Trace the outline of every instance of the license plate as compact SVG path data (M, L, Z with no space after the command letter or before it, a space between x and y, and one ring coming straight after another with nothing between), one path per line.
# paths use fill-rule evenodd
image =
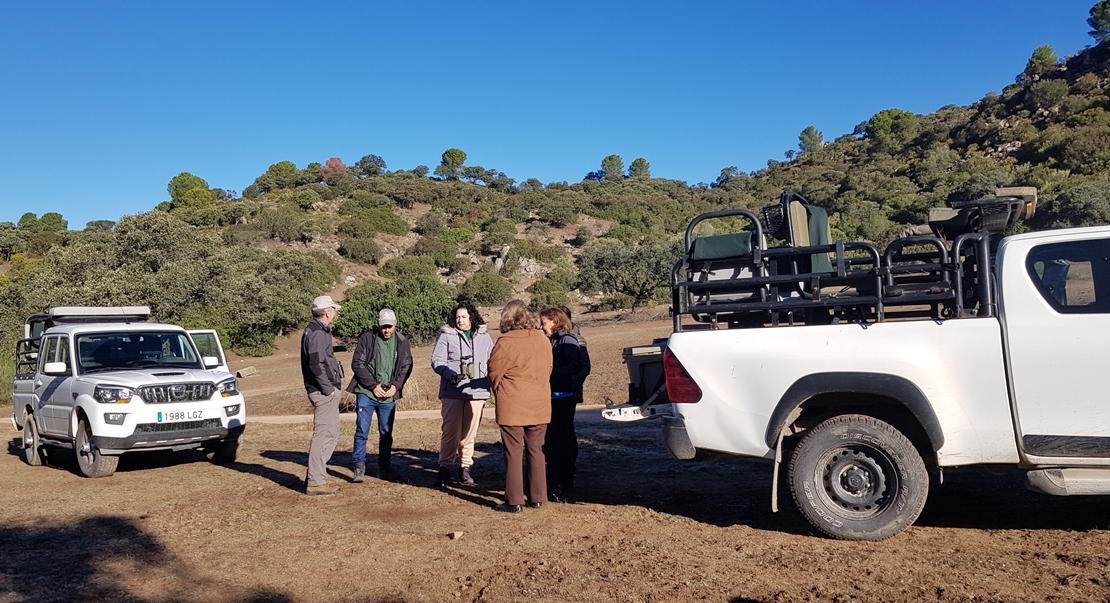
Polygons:
M203 410L191 410L189 411L180 411L158 412L157 415L157 422L174 422L196 420L202 419Z

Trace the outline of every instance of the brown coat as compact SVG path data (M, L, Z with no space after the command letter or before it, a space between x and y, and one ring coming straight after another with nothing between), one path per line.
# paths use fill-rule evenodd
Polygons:
M495 415L497 424L507 426L531 426L549 423L551 418L551 391L549 382L553 361L550 341L540 330L521 329L502 333L497 340L490 357L488 374L495 399Z

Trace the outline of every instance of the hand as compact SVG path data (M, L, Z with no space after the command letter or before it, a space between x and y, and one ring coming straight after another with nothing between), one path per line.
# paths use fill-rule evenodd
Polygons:
M397 389L395 385L391 385L387 390L384 390L384 395L381 397L387 397L391 398L395 396L397 392Z
M451 377L450 381L453 386L457 386L466 379L465 376L460 373L456 373Z
M387 391L379 384L377 384L372 391L376 398L384 398L388 396Z

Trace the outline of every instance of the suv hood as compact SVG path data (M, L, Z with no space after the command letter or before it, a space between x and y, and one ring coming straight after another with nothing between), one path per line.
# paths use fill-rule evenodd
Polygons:
M198 369L156 368L152 369L109 371L84 375L79 380L95 384L107 384L135 388L146 385L151 385L175 383L198 383L205 382L217 384L231 377L230 373L216 373Z

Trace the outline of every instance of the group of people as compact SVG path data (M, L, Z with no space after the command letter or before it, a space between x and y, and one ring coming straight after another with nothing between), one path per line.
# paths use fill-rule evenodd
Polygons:
M452 483L473 485L474 446L485 403L493 396L505 461L505 501L493 507L499 511L519 513L524 506L539 507L548 500L562 500L574 492L578 447L574 426L575 407L582 401L583 385L591 367L586 343L566 306L531 312L522 300L512 300L501 310L500 335L495 344L479 311L471 303L458 303L442 326L431 356L431 368L439 375L442 424L436 485L444 487ZM394 481L400 478L391 465L392 435L396 405L414 366L409 341L398 329L395 311L382 308L377 325L360 336L351 361L354 375L345 390L356 394L357 417L352 456L352 483L364 482L367 440L373 415L377 415L379 430L378 478ZM302 375L315 414L305 484L307 495L337 494L341 488L326 483L326 464L334 451L339 436L339 408L344 370L334 356L330 328L341 307L328 296L319 296L312 303L313 319L304 330L301 346Z

